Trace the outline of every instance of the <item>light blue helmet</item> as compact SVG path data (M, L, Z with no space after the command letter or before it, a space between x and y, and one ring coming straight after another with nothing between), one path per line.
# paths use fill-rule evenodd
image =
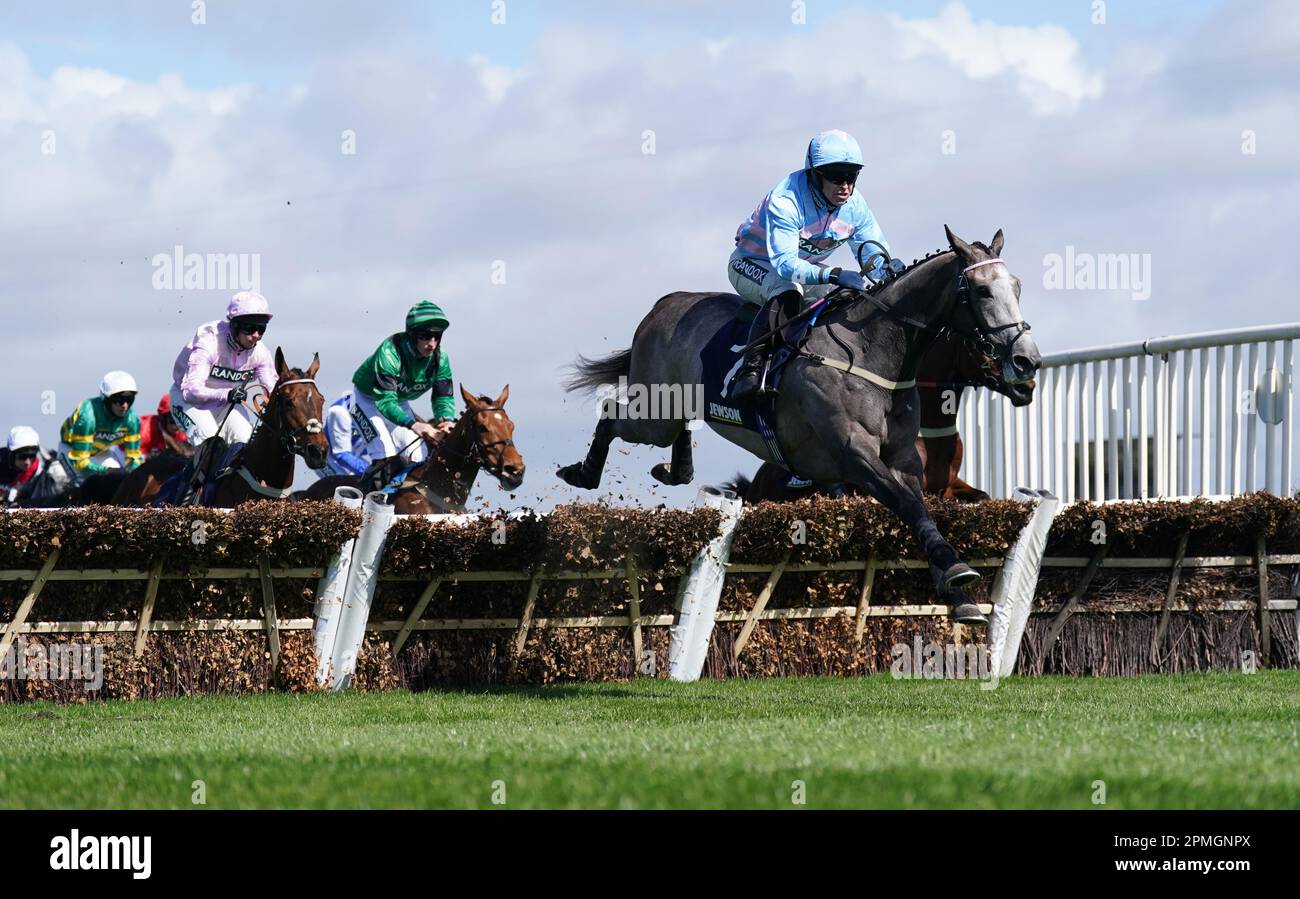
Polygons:
M858 143L852 136L841 130L829 130L820 133L811 140L807 151L805 168L812 169L825 165L838 163L864 166L864 160Z

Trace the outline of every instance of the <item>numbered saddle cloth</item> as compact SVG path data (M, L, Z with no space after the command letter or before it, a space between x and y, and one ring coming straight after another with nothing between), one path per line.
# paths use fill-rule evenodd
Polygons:
M772 428L774 392L753 403L737 404L730 397L730 387L742 364L742 352L748 341L750 322L739 314L718 331L706 344L701 351L705 420L747 429L760 434L778 462L785 464ZM768 386L773 391L778 390L785 365L794 354L794 350L803 340L816 315L787 332L787 341L771 358L768 369ZM765 306L759 315L767 315Z

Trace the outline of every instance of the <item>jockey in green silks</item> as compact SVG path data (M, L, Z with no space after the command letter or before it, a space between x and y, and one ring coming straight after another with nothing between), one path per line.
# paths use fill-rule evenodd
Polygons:
M438 304L425 300L411 307L406 316L405 330L387 337L354 373L352 416L368 456L375 461L401 454L411 462L419 462L427 458L427 440L453 427L456 414L450 361L442 346L443 334L450 321ZM421 419L412 409L410 402L432 391L432 420Z

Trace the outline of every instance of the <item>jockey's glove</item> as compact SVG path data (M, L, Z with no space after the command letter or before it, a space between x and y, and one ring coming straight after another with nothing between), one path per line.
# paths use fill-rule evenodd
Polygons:
M844 270L840 268L834 268L831 272L831 282L845 288L853 290L862 291L866 289L867 285L862 275L857 272L849 270Z
M230 390L227 399L229 404L233 405L241 403L246 399L248 394L246 386L240 385Z

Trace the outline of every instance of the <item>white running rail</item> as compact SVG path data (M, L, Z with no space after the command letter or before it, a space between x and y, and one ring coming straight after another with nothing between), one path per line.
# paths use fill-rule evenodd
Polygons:
M1295 492L1294 341L1300 338L1300 322L1168 337L1045 355L1032 405L1016 410L1005 397L988 390L964 391L958 420L965 447L961 477L995 497L1008 498L1016 486L1030 485L1050 490L1065 502L1200 495L1238 495L1262 489L1279 496Z

